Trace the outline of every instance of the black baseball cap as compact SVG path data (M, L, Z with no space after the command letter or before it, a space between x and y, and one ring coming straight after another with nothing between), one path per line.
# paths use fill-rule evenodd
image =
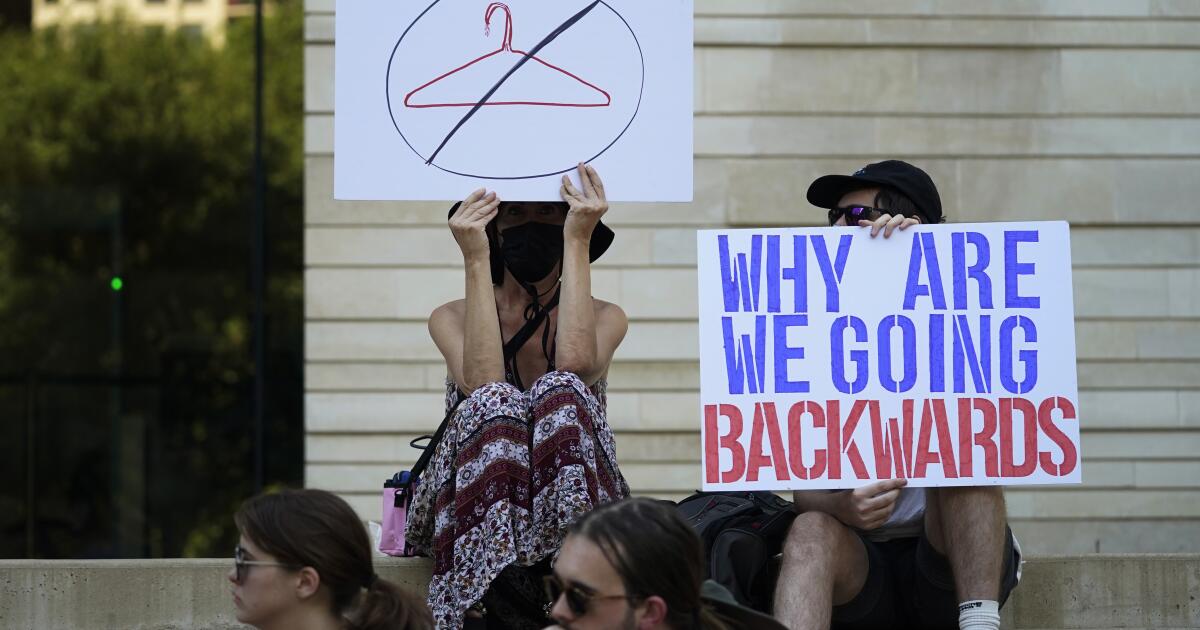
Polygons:
M943 213L939 194L930 176L921 169L901 160L888 160L867 165L851 175L825 175L813 181L807 192L807 201L817 207L833 209L845 194L858 190L880 186L890 187L907 197L929 223L942 223Z

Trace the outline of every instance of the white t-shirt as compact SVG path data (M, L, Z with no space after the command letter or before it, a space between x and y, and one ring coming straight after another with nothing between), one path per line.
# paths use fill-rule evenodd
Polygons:
M880 542L897 538L914 537L920 534L924 525L925 499L925 488L901 488L892 513L886 522L877 529L861 533L869 540Z

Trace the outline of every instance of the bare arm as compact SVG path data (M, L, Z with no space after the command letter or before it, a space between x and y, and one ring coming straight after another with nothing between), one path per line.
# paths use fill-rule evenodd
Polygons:
M464 302L445 305L435 310L429 320L430 334L445 359L450 376L466 394L485 384L504 380L502 341L491 276L488 243L484 230L497 211L499 200L495 193L484 194L482 189L467 197L450 221L450 227L463 253L466 282Z
M598 307L591 295L590 266L590 240L595 226L608 208L601 179L593 167L581 164L578 170L582 190L576 189L564 174L561 192L570 207L564 227L564 249L562 283L559 307L555 362L558 369L574 373L587 384L592 384L606 373L614 352L627 331L627 320L619 307L608 303Z
M794 491L793 496L794 509L798 512L818 511L832 515L844 524L862 530L871 530L882 526L890 516L893 510L901 488L907 484L905 479L882 480L853 490L844 490L833 492L824 490Z

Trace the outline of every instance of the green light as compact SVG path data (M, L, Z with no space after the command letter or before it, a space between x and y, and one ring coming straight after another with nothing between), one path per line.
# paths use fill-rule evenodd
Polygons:
M110 285L113 291L121 291L123 287L123 282L122 278L118 276L112 278Z

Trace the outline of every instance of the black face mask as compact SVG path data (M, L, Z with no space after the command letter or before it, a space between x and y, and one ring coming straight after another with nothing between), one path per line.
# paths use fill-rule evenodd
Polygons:
M562 258L564 245L562 226L536 222L529 222L502 230L501 254L505 265L517 280L530 284L545 278Z

